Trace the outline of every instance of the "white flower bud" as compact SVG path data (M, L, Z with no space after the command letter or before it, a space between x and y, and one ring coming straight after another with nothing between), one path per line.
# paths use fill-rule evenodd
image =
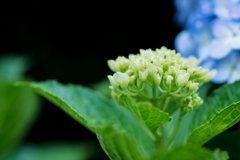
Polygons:
M130 80L129 76L126 75L126 74L119 72L115 72L117 73L114 73L113 77L116 82L121 86L123 87L127 87Z
M155 66L156 65L151 64L153 63L148 63L148 65L149 75L153 76L156 72L157 70Z
M166 80L168 75L168 71L166 71L163 76L163 80L164 78Z
M117 88L119 85L114 79L113 76L109 75L107 76L112 86Z
M181 54L179 53L177 53L174 58L177 60L179 60L181 58Z
M139 72L139 79L142 81L146 81L148 76L149 70L145 70L144 72L140 71Z
M196 82L189 81L187 85L187 86L189 89L189 90L193 91L197 89L198 89L199 83L194 83Z
M117 72L118 70L116 66L116 62L113 60L108 60L107 63L109 67L113 72Z
M187 72L191 74L192 74L198 70L195 68L188 68Z
M167 85L171 85L171 81L173 80L173 77L169 75L167 77L166 83Z
M188 62L183 62L181 66L182 68L183 69L187 69L189 67Z
M208 82L209 81L215 76L217 71L215 70L211 70L213 71L209 72L204 76L199 79L200 80L204 82Z
M162 60L163 59L157 58L153 60L153 64L156 66L160 67L162 63L161 64Z
M163 68L161 67L157 67L158 72L161 76L163 73Z
M174 66L170 66L168 70L168 74L173 75L175 75L175 70L176 70Z
M154 74L154 82L157 86L160 85L161 79L162 78L158 75L160 74Z
M130 80L129 85L135 84L134 83L136 78L133 74L130 78Z
M186 73L182 75L180 75L178 76L177 81L178 86L182 87L182 86L186 85L190 77L190 73Z

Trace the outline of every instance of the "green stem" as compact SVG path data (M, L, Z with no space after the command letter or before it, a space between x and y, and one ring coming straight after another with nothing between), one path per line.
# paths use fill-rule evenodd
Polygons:
M159 101L156 101L156 86L153 86L152 89L152 96L153 104L156 108L157 106L157 102Z
M185 114L187 112L183 112L181 109L180 113L177 124L176 125L174 130L171 135L166 144L167 149L168 148L174 139L177 133L177 132L182 120L182 118Z
M140 126L149 138L154 142L156 142L157 141L155 136L154 135L144 124L137 116L135 116Z
M160 106L160 110L163 110L165 103L166 99L165 99L161 101Z
M154 85L152 88L152 94L154 100L156 97L156 87Z
M168 92L167 94L161 96L156 99L156 101L159 101L164 99L168 97L169 96Z
M140 92L139 91L138 95L143 98L149 101L150 101L152 100L153 99L144 94Z
M166 100L164 104L163 111L167 111L166 110L170 101L170 97L169 97L167 98L166 99Z

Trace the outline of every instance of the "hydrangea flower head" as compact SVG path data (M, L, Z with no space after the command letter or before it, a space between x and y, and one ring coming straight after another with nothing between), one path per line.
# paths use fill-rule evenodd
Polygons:
M182 58L180 53L176 53L175 50L170 50L165 47L160 48L162 49L157 49L154 51L150 49L145 50L141 49L139 54L130 54L128 58L123 57L119 57L115 60L109 60L108 63L110 69L114 72L113 76L109 74L108 78L111 84L110 88L111 88L113 97L118 101L121 94L126 94L136 99L144 99L152 101L158 101L171 97L175 101L176 101L180 108L187 112L194 110L204 101L198 96L198 88L204 83L208 82L215 76L216 72L214 71L210 71L197 66L201 62L194 57ZM149 95L146 95L147 90L146 86L150 86L153 90L158 89L160 93L159 97L154 97L150 98Z
M240 79L240 71L238 65L240 62L240 13L240 0L184 0L185 3L181 3L181 0L175 0L175 5L177 9L175 16L175 21L177 21L180 26L184 27L184 30L178 34L175 40L175 46L177 51L182 53L183 56L186 57L193 55L201 59L202 61L201 66L208 69L215 69L218 71L216 76L211 80L215 83L221 83L226 82L231 83L236 80Z

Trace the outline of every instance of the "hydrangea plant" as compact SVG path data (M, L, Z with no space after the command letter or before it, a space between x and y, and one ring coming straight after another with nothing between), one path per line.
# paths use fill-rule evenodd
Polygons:
M218 71L216 76L211 80L215 83L221 83L225 82L232 83L240 78L240 36L240 1L238 0L175 0L175 4L177 12L174 19L176 23L185 29L179 33L175 40L175 46L177 50L187 57L190 55L194 55L201 59L202 59L202 67L210 69L215 69Z
M64 85L54 80L50 80L43 82L19 82L17 85L31 88L58 106L80 123L86 127L96 135L103 149L109 157L114 160L154 160L158 159L169 160L174 160L178 159L185 160L191 159L200 160L224 160L229 158L227 152L219 149L212 151L201 146L217 135L237 123L240 119L240 91L235 89L240 85L238 81L232 84L224 86L215 91L206 99L209 85L205 83L211 80L215 76L216 71L212 71L197 66L201 62L194 57L184 58L173 50L163 47L154 51L150 49L146 50L140 50L139 54L130 54L128 58L120 56L115 60L108 60L109 67L114 72L113 76L109 75L110 87L105 89L109 89L114 99L108 98L98 92L82 86L70 84Z

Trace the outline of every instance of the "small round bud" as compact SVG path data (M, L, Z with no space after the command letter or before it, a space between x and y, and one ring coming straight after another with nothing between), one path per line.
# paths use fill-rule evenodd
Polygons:
M157 71L156 66L155 67L152 63L148 63L148 65L149 75L153 76L156 72Z
M149 70L145 70L144 72L140 71L139 72L139 79L142 81L146 81L148 76Z
M133 74L130 78L130 80L129 85L135 84L134 83L136 78Z
M119 85L114 79L113 76L109 75L107 76L112 86L117 88Z
M182 87L182 86L186 85L190 77L190 73L186 73L182 75L180 75L178 76L177 81L178 86Z
M109 67L113 72L117 72L118 70L117 65L116 67L116 62L113 60L108 60L107 63Z
M198 89L199 83L194 83L196 82L189 81L187 85L187 86L189 89L189 90L193 91L197 89Z
M130 63L128 59L123 56L119 56L115 61L113 60L108 60L107 62L110 69L114 72L126 72L126 71L128 68Z
M167 77L166 84L170 86L171 84L172 79L173 81L173 77L169 75Z
M157 70L160 75L164 74L163 73L163 68L161 67L157 67Z
M117 73L114 73L113 77L116 82L121 86L123 87L127 87L130 80L129 76L126 75L126 74L119 72L115 72Z
M159 74L154 74L154 81L155 85L158 85L156 86L160 85L161 80L161 76L160 78Z

